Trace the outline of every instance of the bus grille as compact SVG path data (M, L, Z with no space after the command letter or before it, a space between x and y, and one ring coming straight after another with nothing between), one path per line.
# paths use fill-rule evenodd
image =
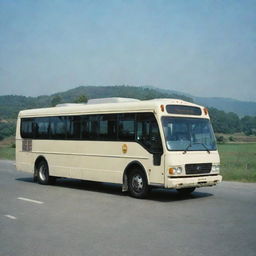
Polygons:
M210 173L212 167L212 163L204 163L200 164L186 164L185 167L186 174L199 174Z

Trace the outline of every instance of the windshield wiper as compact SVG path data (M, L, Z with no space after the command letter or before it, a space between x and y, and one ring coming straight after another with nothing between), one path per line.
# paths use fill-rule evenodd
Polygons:
M192 142L190 141L189 145L186 147L183 153L184 154L186 154L188 149L192 146Z
M210 155L210 150L208 148L204 143L201 143L197 142L199 143L194 143L190 142L190 143L185 149L183 153L184 154L186 154L189 148L193 146L191 145L194 145L199 144L203 146Z
M204 146L204 147L209 154L210 154L210 151L207 146L203 143L197 143L200 144L203 146Z

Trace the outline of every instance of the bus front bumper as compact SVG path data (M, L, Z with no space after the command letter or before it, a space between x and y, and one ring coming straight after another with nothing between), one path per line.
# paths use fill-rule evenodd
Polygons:
M222 180L222 176L220 175L208 175L210 176L191 177L168 177L167 180L166 188L174 188L178 189L180 188L195 187L199 187L212 186L217 184L221 182Z

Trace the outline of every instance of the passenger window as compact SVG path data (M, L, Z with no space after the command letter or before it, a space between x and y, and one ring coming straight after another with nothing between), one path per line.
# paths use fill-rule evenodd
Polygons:
M125 114L119 114L119 132L118 134L119 140L128 141L134 141L135 139L135 114L131 113L132 114L129 113Z
M107 114L105 115L100 115L99 118L99 138L102 140L116 140L117 138L117 115L111 114Z
M79 139L80 137L81 121L81 117L79 116L68 116L67 119L67 138L70 139Z
M35 123L34 127L35 131L35 138L38 139L49 139L49 118L47 117L44 117L40 118L35 118Z
M33 119L31 118L23 118L25 119L21 119L21 137L24 138L33 138Z
M99 124L98 119L98 115L92 115L88 116L83 116L82 119L82 138L86 140L97 140L98 136Z
M66 121L65 117L64 117L58 116L60 117L51 117L50 120L50 135L52 139L65 139L66 137Z

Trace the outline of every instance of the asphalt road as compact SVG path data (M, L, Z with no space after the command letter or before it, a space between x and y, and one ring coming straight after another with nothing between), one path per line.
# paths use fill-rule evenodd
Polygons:
M121 186L103 183L95 183L76 180L60 179L55 186L44 186L33 183L31 174L16 171L12 161L1 161L0 163L0 256L61 255L86 255L93 256L106 255L110 256L135 255L158 256L167 255L182 256L191 255L195 256L205 255L210 256L214 255L251 256L256 256L256 184L224 182L216 187L197 189L191 196L181 197L173 190L153 190L147 200L132 199L126 194L121 193Z

